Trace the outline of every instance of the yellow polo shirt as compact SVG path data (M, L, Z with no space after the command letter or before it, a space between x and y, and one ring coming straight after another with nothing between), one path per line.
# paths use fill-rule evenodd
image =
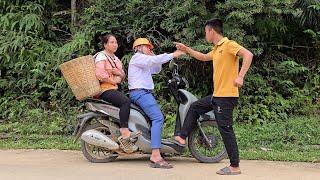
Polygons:
M234 41L229 40L226 36L215 45L210 53L213 59L213 68L214 72L213 73L214 88L213 97L239 97L239 92L238 87L234 86L234 81L238 75L239 69L239 59L237 55L238 51L243 48L243 47Z

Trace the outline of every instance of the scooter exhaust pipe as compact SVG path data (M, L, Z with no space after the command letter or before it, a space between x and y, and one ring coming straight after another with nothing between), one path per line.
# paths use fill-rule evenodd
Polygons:
M114 141L101 132L94 129L93 129L86 131L81 135L81 139L85 141L86 143L100 147L102 147L106 148L110 150L115 150L119 149L119 145Z

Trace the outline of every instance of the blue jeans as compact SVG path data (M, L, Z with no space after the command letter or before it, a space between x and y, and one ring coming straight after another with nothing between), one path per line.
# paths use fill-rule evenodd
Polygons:
M142 90L135 90L130 92L130 97L131 101L141 107L143 111L147 114L152 123L151 130L151 148L153 149L157 149L161 148L161 140L162 128L164 120L164 118L159 106L156 100L153 95L151 90L144 90L140 89Z

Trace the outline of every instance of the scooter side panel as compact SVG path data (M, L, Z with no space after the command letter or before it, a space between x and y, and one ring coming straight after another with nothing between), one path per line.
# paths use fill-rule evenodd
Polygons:
M183 125L185 118L190 107L192 103L198 100L193 94L188 91L187 91L183 89L179 89L178 91L184 95L186 99L185 103L183 105L182 102L179 106L179 113L181 122L181 126Z
M140 130L138 128L139 126L145 128L149 130L150 128L150 126L146 119L141 113L134 109L132 109L131 108L130 113L128 124L130 130L131 129L132 131L136 131Z
M114 118L119 119L119 113L120 109L117 107L111 105L98 103L90 103L96 110L100 112L108 115Z
M135 143L139 148L139 149L145 153L151 153L152 149L151 148L150 127L151 128L149 123L148 123L146 118L138 111L134 109L130 109L130 114L128 124L128 126L131 131L142 131L142 136L139 136L137 142ZM119 119L119 113L120 109L116 107L110 105L97 103L93 103L91 104L97 108L95 109L99 109L105 111L101 113L103 113L107 114L111 117L116 118L114 119ZM161 152L166 153L179 154L176 150L171 147L164 144L163 143L161 150Z
M131 109L130 114L128 126L133 131L138 131L138 130L142 132L142 136L139 136L137 142L135 143L139 148L139 149L145 153L151 153L152 150L151 145L150 125L145 118L141 113L133 109ZM178 154L178 152L174 149L171 147L164 144L162 144L161 152L166 153L174 154Z
M151 142L148 138L147 140L144 136L139 136L137 142L135 143L139 148L142 152L146 153L150 153L151 155L152 150L151 146ZM173 148L169 146L162 143L162 146L160 150L162 153L175 154L179 154L181 153L177 151Z
M185 95L186 100L184 104L182 102L179 106L179 113L180 117L181 125L182 126L186 117L188 111L192 103L198 100L193 94L183 89L179 89L178 91L183 94L184 97ZM213 111L209 111L200 117L200 119L211 120L215 120L215 116Z

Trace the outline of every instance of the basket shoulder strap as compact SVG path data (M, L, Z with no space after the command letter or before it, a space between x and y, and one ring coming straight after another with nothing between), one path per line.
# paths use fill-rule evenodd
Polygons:
M112 67L113 68L117 68L116 64L111 57L102 51L102 52L106 57Z

